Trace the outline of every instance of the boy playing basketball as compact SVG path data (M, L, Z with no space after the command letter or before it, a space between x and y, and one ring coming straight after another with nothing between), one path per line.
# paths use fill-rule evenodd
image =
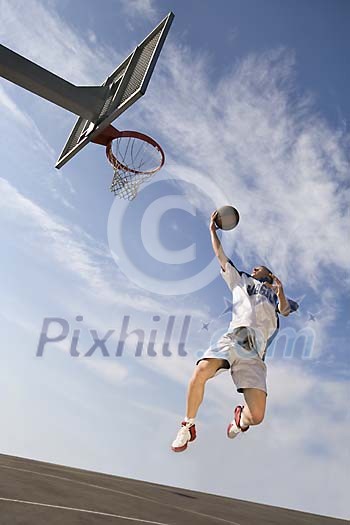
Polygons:
M211 214L210 231L213 249L221 265L221 274L232 292L232 319L228 331L217 343L214 347L209 348L198 362L188 387L186 416L171 447L174 452L184 451L190 442L196 438L195 418L203 398L206 381L223 371L229 370L238 392L244 394L245 406L236 406L231 423L227 427L227 436L232 439L242 432L246 432L251 426L260 424L264 418L267 392L266 381L266 367L264 360L267 346L278 331L279 324L278 313L287 316L298 308L297 303L286 298L281 281L265 266L256 266L250 275L244 272L240 272L226 256L216 232L217 227L215 223L216 211Z

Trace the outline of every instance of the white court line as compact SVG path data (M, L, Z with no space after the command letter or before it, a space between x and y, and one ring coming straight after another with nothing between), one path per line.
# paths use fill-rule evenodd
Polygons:
M12 499L0 497L1 501L11 502L37 506L48 507L63 510L67 510L98 515L109 517L121 518L127 520L150 524L155 525L169 525L162 522L158 522L137 518L128 517L114 514L96 511L84 509L74 508L49 504L28 501L22 500Z
M42 473L28 469L3 465L0 464L0 468L5 468L18 471L26 472L47 477L49 477L83 485L98 489L120 494L132 497L146 501L155 503L158 505L167 507L204 517L232 525L241 525L239 523L222 518L214 516L204 513L185 508L170 504L163 503L151 498L144 497L123 491L85 482L51 474ZM94 473L88 472L89 476Z

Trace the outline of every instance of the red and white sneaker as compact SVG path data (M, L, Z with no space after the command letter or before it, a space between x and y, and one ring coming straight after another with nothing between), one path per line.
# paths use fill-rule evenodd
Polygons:
M228 426L227 431L227 437L231 439L235 438L240 432L246 432L249 428L249 426L245 428L242 428L240 424L241 414L243 410L244 407L239 405L235 407L233 420L232 420Z
M182 425L175 439L172 444L171 449L175 452L179 452L183 451L187 449L188 443L194 441L196 437L196 429L194 423L189 423L184 421L180 424Z

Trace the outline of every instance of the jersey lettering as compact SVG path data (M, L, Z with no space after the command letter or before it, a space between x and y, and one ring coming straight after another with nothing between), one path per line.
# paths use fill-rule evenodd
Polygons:
M260 283L258 284L248 285L247 287L247 291L249 296L256 295L262 295L267 298L270 303L275 307L277 303L277 297L275 293L272 290Z

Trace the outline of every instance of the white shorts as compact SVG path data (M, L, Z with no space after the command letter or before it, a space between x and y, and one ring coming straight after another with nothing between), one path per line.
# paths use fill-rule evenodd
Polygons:
M264 391L267 395L267 386L266 381L267 369L265 364L261 357L262 351L261 345L265 343L258 336L258 334L252 328L246 327L240 327L223 335L216 344L208 349L203 356L196 364L205 359L212 359L210 358L222 359L226 361L225 365L217 370L216 375L222 372L230 370L233 381L239 393L243 393L244 388L255 388Z

